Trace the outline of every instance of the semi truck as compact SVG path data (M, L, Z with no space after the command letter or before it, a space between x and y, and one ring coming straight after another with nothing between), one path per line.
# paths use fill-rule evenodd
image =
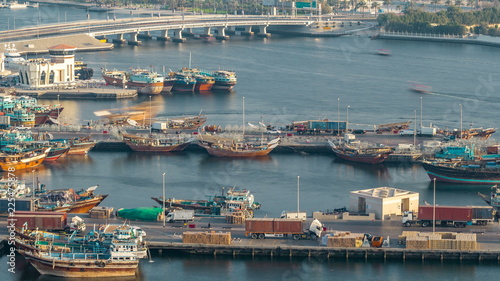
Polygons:
M168 213L166 220L168 222L174 222L181 221L185 222L194 220L194 210L175 210L173 211Z
M323 230L323 226L318 219L314 219L307 230L303 228L305 223L300 219L262 218L254 218L245 220L245 236L249 236L253 239L263 239L267 237L286 237L290 234L294 240L307 239L317 240L321 235Z
M16 211L13 217L16 228L23 228L33 230L35 229L49 231L60 231L71 232L76 231L78 232L85 231L86 227L84 221L80 217L76 216L72 218L68 224L67 213L61 212L18 211Z
M434 206L430 205L420 205L418 212L418 216L410 211L404 212L402 220L402 224L408 227L414 225L420 225L423 227L431 226L434 220L436 225L447 226L453 226L459 228L463 228L469 225L475 224L478 225L485 225L489 222L493 221L493 207L473 206L435 206L435 215L434 212Z

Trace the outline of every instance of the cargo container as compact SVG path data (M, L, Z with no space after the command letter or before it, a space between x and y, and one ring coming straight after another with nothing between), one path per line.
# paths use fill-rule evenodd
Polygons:
M77 231L77 232L86 230L86 226L84 222L80 217L76 216L72 218L70 223L68 223L67 213L61 212L50 212L16 211L13 216L15 227L20 229L22 228L34 230L35 229L47 231L64 231L68 232Z
M15 203L15 210L18 211L33 211L37 208L35 207L35 203L37 199L21 198L15 198L15 201L12 203ZM8 204L13 202L8 200L12 198L0 198L0 215L8 215L9 211L12 211L14 205L10 204L11 205ZM8 209L11 208L10 210Z
M424 227L431 225L434 220L436 225L446 226L448 225L456 227L466 227L467 224L472 224L485 225L493 220L493 208L491 207L454 206L435 206L435 212L434 210L434 206L430 205L419 205L418 217L411 212L405 212L402 219L402 224L408 227L414 224L418 224Z
M154 122L151 127L151 131L154 132L165 132L168 128L168 124L165 122Z
M253 239L263 239L266 237L285 237L290 234L295 240L304 239L311 239L315 240L322 236L321 235L323 228L322 224L316 219L314 219L308 229L304 230L303 226L303 222L301 219L267 218L262 218L258 219L254 218L255 219L247 219L245 223L245 235L249 236Z
M67 213L61 212L40 212L20 211L16 211L14 214L15 224L17 228L27 227L27 229L52 230L64 230L67 225Z
M306 216L307 216L306 212L298 212L300 213L295 212L291 212L283 211L280 217L280 218L293 219L297 219L306 220Z
M194 210L175 210L173 211L168 213L166 220L168 222L172 222L181 221L185 222L194 220Z

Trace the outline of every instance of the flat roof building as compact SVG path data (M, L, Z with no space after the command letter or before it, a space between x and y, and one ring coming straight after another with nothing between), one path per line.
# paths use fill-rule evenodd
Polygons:
M367 213L375 213L375 219L385 220L388 219L392 216L401 216L406 211L418 211L419 201L419 193L390 187L379 187L369 189L354 191L350 192L350 206L349 210L352 212Z

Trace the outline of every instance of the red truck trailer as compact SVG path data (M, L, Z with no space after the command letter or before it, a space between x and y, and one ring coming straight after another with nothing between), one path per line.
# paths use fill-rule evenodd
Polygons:
M484 225L493 220L493 209L489 207L459 206L435 206L435 214L434 211L434 206L430 205L419 205L418 217L412 212L405 212L402 219L402 224L408 227L415 224L418 224L424 227L432 225L433 220L435 220L436 225L446 226L451 225L455 227L466 227L467 224L473 224Z
M295 240L304 239L316 239L321 236L323 228L320 222L315 219L307 230L304 230L303 225L303 221L300 219L255 218L254 218L252 219L247 219L245 223L245 235L255 239L263 239L266 237L281 237L291 235Z
M63 212L54 212L48 211L44 212L40 211L16 211L12 219L14 219L15 227L19 229L24 228L32 230L36 229L40 230L49 231L83 231L87 228L83 220L77 216L72 218L69 224L68 223L67 213Z

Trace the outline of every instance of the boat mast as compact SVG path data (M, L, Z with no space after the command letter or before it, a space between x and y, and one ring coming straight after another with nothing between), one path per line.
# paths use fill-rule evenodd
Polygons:
M297 176L297 218L299 218L300 201L300 176Z
M242 121L243 129L242 127L243 134L243 138L245 134L245 97L243 97L243 105L242 109L243 107L242 113L243 111L242 118L243 123Z

